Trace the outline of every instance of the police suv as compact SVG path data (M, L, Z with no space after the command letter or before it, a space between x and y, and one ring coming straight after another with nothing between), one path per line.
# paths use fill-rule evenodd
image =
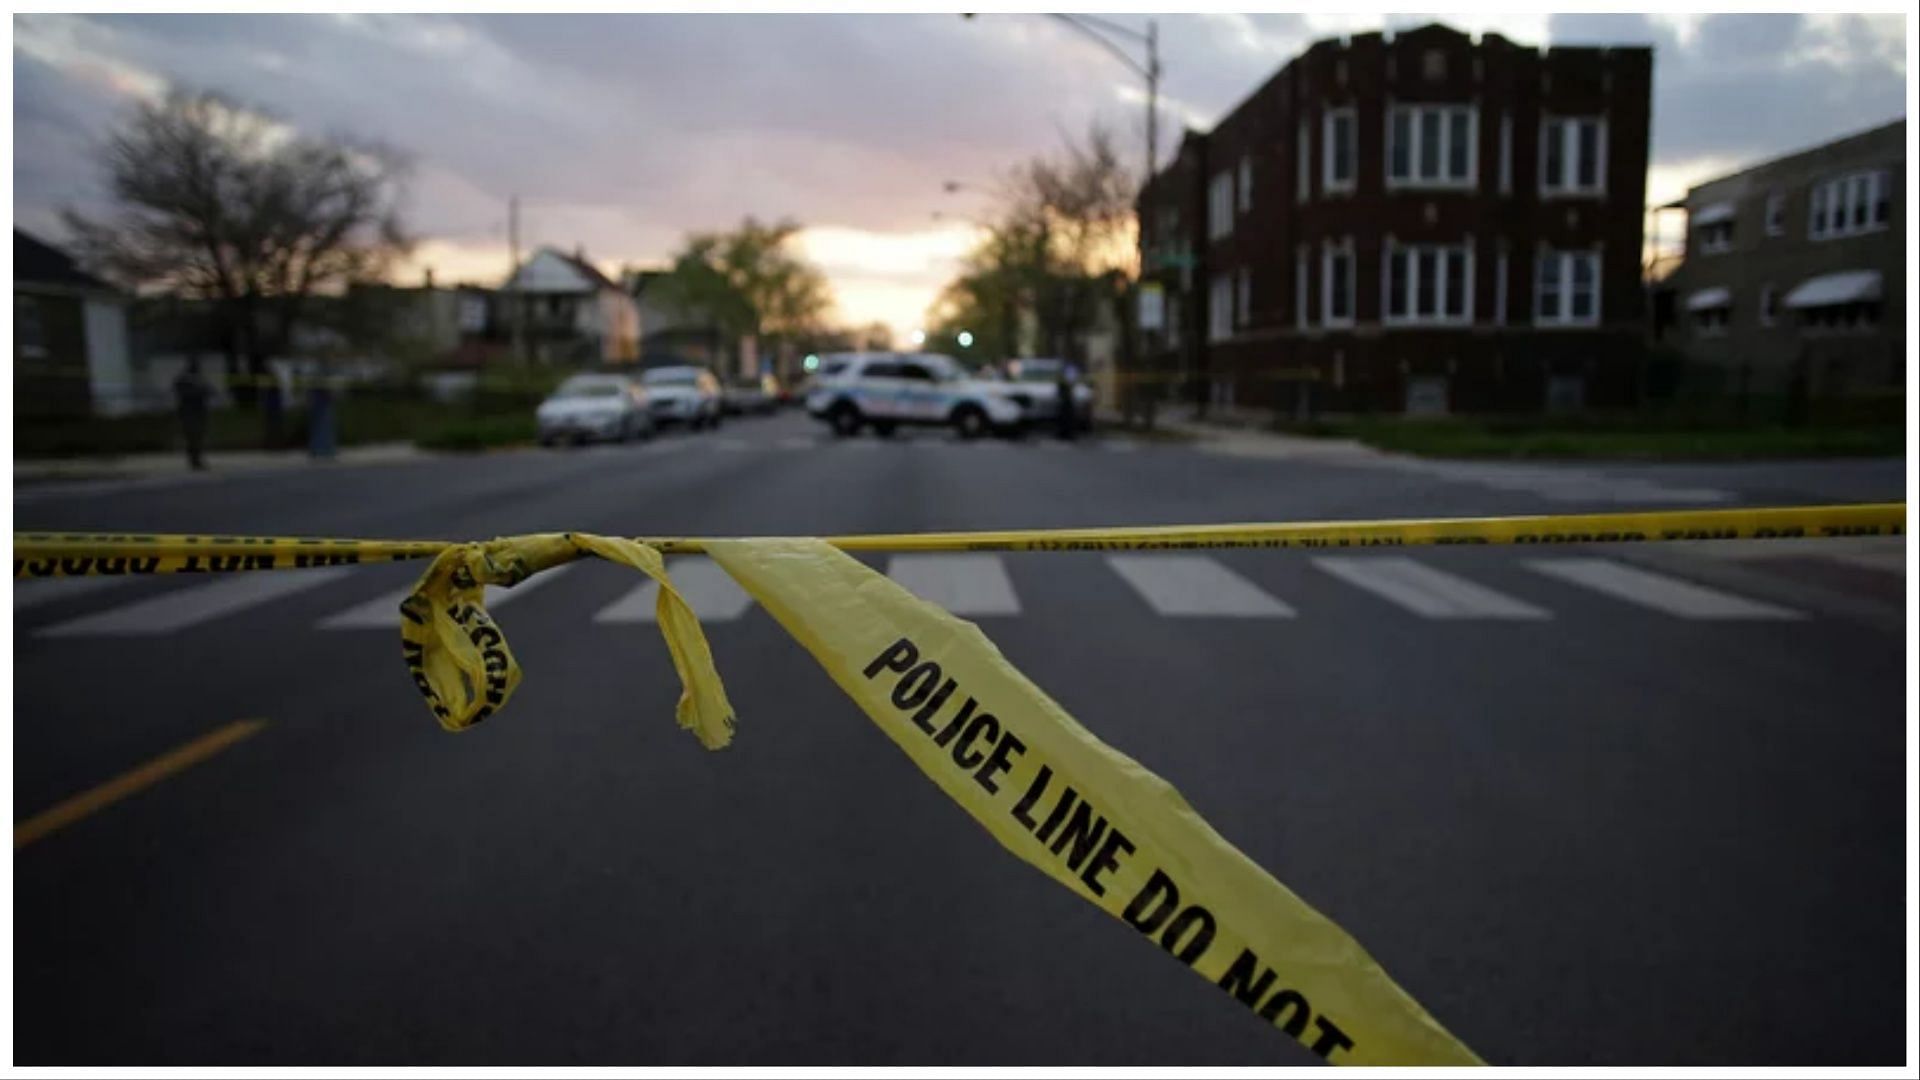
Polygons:
M809 414L828 423L836 435L851 436L868 426L884 437L900 425L950 425L962 438L974 438L991 431L1018 432L1025 418L1023 406L1012 398L1010 384L971 378L954 359L940 354L847 353L824 355L806 402Z

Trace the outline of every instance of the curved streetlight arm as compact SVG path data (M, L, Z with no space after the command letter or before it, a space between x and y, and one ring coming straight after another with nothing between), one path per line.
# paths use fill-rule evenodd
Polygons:
M1123 26L1090 16L1079 16L1055 13L1045 13L1051 18L1075 30L1108 51L1113 57L1144 78L1152 79L1157 74L1141 64L1107 37L1103 36L1096 27L1112 33L1124 33L1144 42L1148 40L1147 35L1132 30Z

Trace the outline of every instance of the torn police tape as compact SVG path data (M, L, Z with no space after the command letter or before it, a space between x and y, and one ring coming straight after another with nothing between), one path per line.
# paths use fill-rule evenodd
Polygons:
M1245 525L780 539L633 540L574 533L533 535L478 543L31 533L15 535L15 577L259 570L426 558L434 560L400 608L407 669L441 725L453 731L471 727L505 706L521 675L483 601L485 585L511 586L553 566L589 555L632 567L658 582L657 621L682 684L677 720L711 750L730 742L735 720L699 623L668 577L661 552L705 551L798 641L889 738L1007 849L1137 931L1321 1058L1341 1064L1473 1064L1480 1060L1394 983L1354 940L1219 836L1166 781L1097 739L1008 663L976 627L926 603L845 553L849 550L1115 550L1474 543L1533 543L1895 535L1905 532L1904 504L1297 525Z

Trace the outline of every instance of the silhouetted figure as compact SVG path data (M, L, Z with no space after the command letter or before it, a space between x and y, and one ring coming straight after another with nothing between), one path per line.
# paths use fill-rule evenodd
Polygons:
M201 374L197 358L189 358L185 368L175 379L173 386L189 463L192 469L201 470L207 468L202 457L207 426L210 387Z
M1072 440L1075 434L1076 412L1073 392L1074 366L1063 361L1058 367L1056 385L1058 434L1061 439Z

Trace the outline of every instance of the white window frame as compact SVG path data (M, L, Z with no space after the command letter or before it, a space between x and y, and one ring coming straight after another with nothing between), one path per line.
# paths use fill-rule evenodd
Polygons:
M1512 114L1504 109L1500 115L1498 178L1499 192L1504 195L1512 193Z
M1296 325L1301 330L1307 329L1309 325L1308 297L1309 293L1309 248L1303 244L1296 247L1295 276L1295 303Z
M1321 325L1330 328L1348 328L1354 325L1357 306L1356 287L1357 283L1355 245L1351 236L1340 240L1323 242L1321 257ZM1332 300L1334 292L1331 286L1333 279L1333 259L1337 254L1346 258L1346 297L1349 310L1343 315L1336 315L1333 311Z
M1240 159L1236 184L1236 208L1241 215L1251 211L1252 169L1252 160L1250 155L1243 154Z
M1390 238L1384 244L1381 272L1382 290L1381 324L1392 327L1465 327L1471 325L1475 308L1474 282L1475 272L1475 246L1470 238L1451 244L1402 244ZM1419 253L1432 251L1441 276L1434 289L1435 311L1429 315L1417 314L1417 300L1420 292ZM1447 255L1454 252L1463 253L1462 311L1456 316L1445 314L1447 285L1446 275ZM1408 256L1405 304L1406 313L1397 316L1392 313L1391 293L1393 262L1404 253Z
M1357 112L1351 105L1328 109L1322 113L1322 193L1351 193L1356 189L1358 166L1358 145ZM1345 121L1349 134L1348 172L1344 178L1336 176L1334 172L1336 162L1334 129L1337 121Z
M1208 240L1218 240L1230 236L1234 226L1233 197L1233 176L1230 170L1221 170L1213 175L1209 182L1207 216Z
M1496 253L1495 270L1494 325L1505 325L1508 320L1508 281L1509 261L1507 252L1504 248Z
M1296 202L1305 203L1310 200L1311 170L1311 142L1309 121L1304 116L1298 121L1297 135Z
M1234 290L1232 275L1226 272L1218 272L1212 275L1209 284L1207 308L1207 342L1214 343L1231 339L1234 334L1232 303Z
M1885 230L1891 223L1891 211L1887 222L1875 221L1875 211L1879 202L1891 198L1889 170L1876 168L1855 170L1827 178L1813 185L1810 193L1808 235L1810 240L1827 240L1868 234ZM1866 178L1866 222L1857 226L1852 223L1856 181ZM1822 199L1826 203L1827 221L1821 222ZM1832 219L1832 212L1837 209L1842 219L1837 225Z
M1390 102L1387 109L1386 148L1383 163L1386 187L1390 190L1477 190L1478 184L1479 107L1473 103L1421 104ZM1429 112L1440 113L1440 144L1435 158L1441 173L1434 178L1420 178L1419 171L1422 143L1422 116ZM1452 115L1463 111L1467 117L1466 173L1464 177L1455 177L1445 174L1451 149ZM1410 140L1407 156L1408 175L1401 177L1393 176L1396 116L1402 112L1408 116L1407 128Z
M1603 301L1603 262L1599 248L1566 249L1543 247L1537 250L1533 279L1536 291L1533 308L1535 327L1588 328L1600 325ZM1574 264L1576 259L1590 260L1592 268L1593 300L1590 315L1574 316L1573 310ZM1551 260L1557 263L1558 310L1550 314L1542 314L1538 292L1542 261Z
M1540 132L1539 187L1542 198L1585 198L1605 195L1608 158L1609 126L1605 115L1551 115L1542 116ZM1581 163L1578 137L1579 125L1592 122L1596 127L1596 157L1593 185L1583 186L1577 181ZM1549 140L1553 137L1554 125L1560 125L1562 168L1562 184L1550 186L1547 171L1547 156Z
M1766 236L1773 237L1783 236L1786 231L1785 219L1786 203L1785 192L1773 191L1767 195L1764 213L1764 232Z

